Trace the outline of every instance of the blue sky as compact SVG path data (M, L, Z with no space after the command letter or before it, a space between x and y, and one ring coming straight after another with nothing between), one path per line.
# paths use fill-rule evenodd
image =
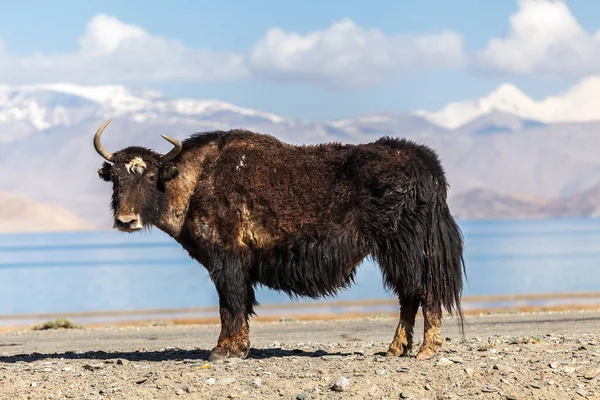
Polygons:
M600 69L600 58L588 56L600 50L594 34L600 27L600 2L577 0L563 2L554 0L482 0L357 1L190 1L54 1L50 7L46 1L24 1L4 3L0 17L0 84L26 84L61 80L85 84L116 83L157 88L170 97L210 98L228 101L238 105L286 115L316 119L331 119L384 110L438 109L449 101L474 98L485 95L503 82L513 82L534 99L555 94ZM305 40L294 53L296 34ZM283 30L266 41L267 33L275 28ZM495 40L504 42L495 48L489 46Z

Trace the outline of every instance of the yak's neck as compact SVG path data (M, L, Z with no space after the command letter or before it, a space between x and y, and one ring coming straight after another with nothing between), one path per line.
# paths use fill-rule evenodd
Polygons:
M179 171L178 176L165 184L165 195L163 205L157 222L155 226L176 239L179 237L188 213L191 200L198 184L198 179L202 169L202 162L205 157L205 153L199 149L198 151L193 151L180 155L176 165Z

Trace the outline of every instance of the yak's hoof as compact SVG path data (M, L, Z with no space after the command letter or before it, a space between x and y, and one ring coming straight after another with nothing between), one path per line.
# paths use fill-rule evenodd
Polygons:
M213 362L221 360L224 360L232 358L238 358L243 359L247 357L249 350L234 350L232 351L228 349L216 347L211 351L208 361Z
M438 352L430 348L421 348L419 352L416 357L417 360L427 360L432 358L436 356Z
M387 357L393 357L406 356L410 351L410 350L407 346L403 346L399 349L390 347L387 351L385 355Z

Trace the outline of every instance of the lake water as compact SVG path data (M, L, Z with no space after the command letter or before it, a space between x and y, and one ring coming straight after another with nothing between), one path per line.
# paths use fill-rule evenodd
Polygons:
M217 307L217 295L205 269L190 258L176 242L159 231L126 234L115 231L69 233L20 234L0 235L0 316L27 314L122 310L176 309L194 307ZM460 222L464 234L468 280L464 296L547 293L600 292L600 219L577 220L487 221ZM356 285L338 295L334 300L392 299L391 295L384 291L378 266L366 261L357 272ZM262 304L288 304L297 302L282 294L266 289L259 289L256 296Z

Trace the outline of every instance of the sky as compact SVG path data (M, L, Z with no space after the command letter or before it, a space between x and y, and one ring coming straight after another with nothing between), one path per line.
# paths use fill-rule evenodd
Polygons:
M0 16L0 84L15 85L58 82L86 84L123 84L136 88L152 88L162 91L165 96L223 100L241 106L288 116L320 120L350 117L371 112L389 111L436 110L448 102L482 97L504 82L513 83L535 100L559 93L583 78L600 72L600 2L591 0L427 0L411 1L385 0L332 0L328 1L298 0L143 1L139 0L67 1L23 0L4 4Z

